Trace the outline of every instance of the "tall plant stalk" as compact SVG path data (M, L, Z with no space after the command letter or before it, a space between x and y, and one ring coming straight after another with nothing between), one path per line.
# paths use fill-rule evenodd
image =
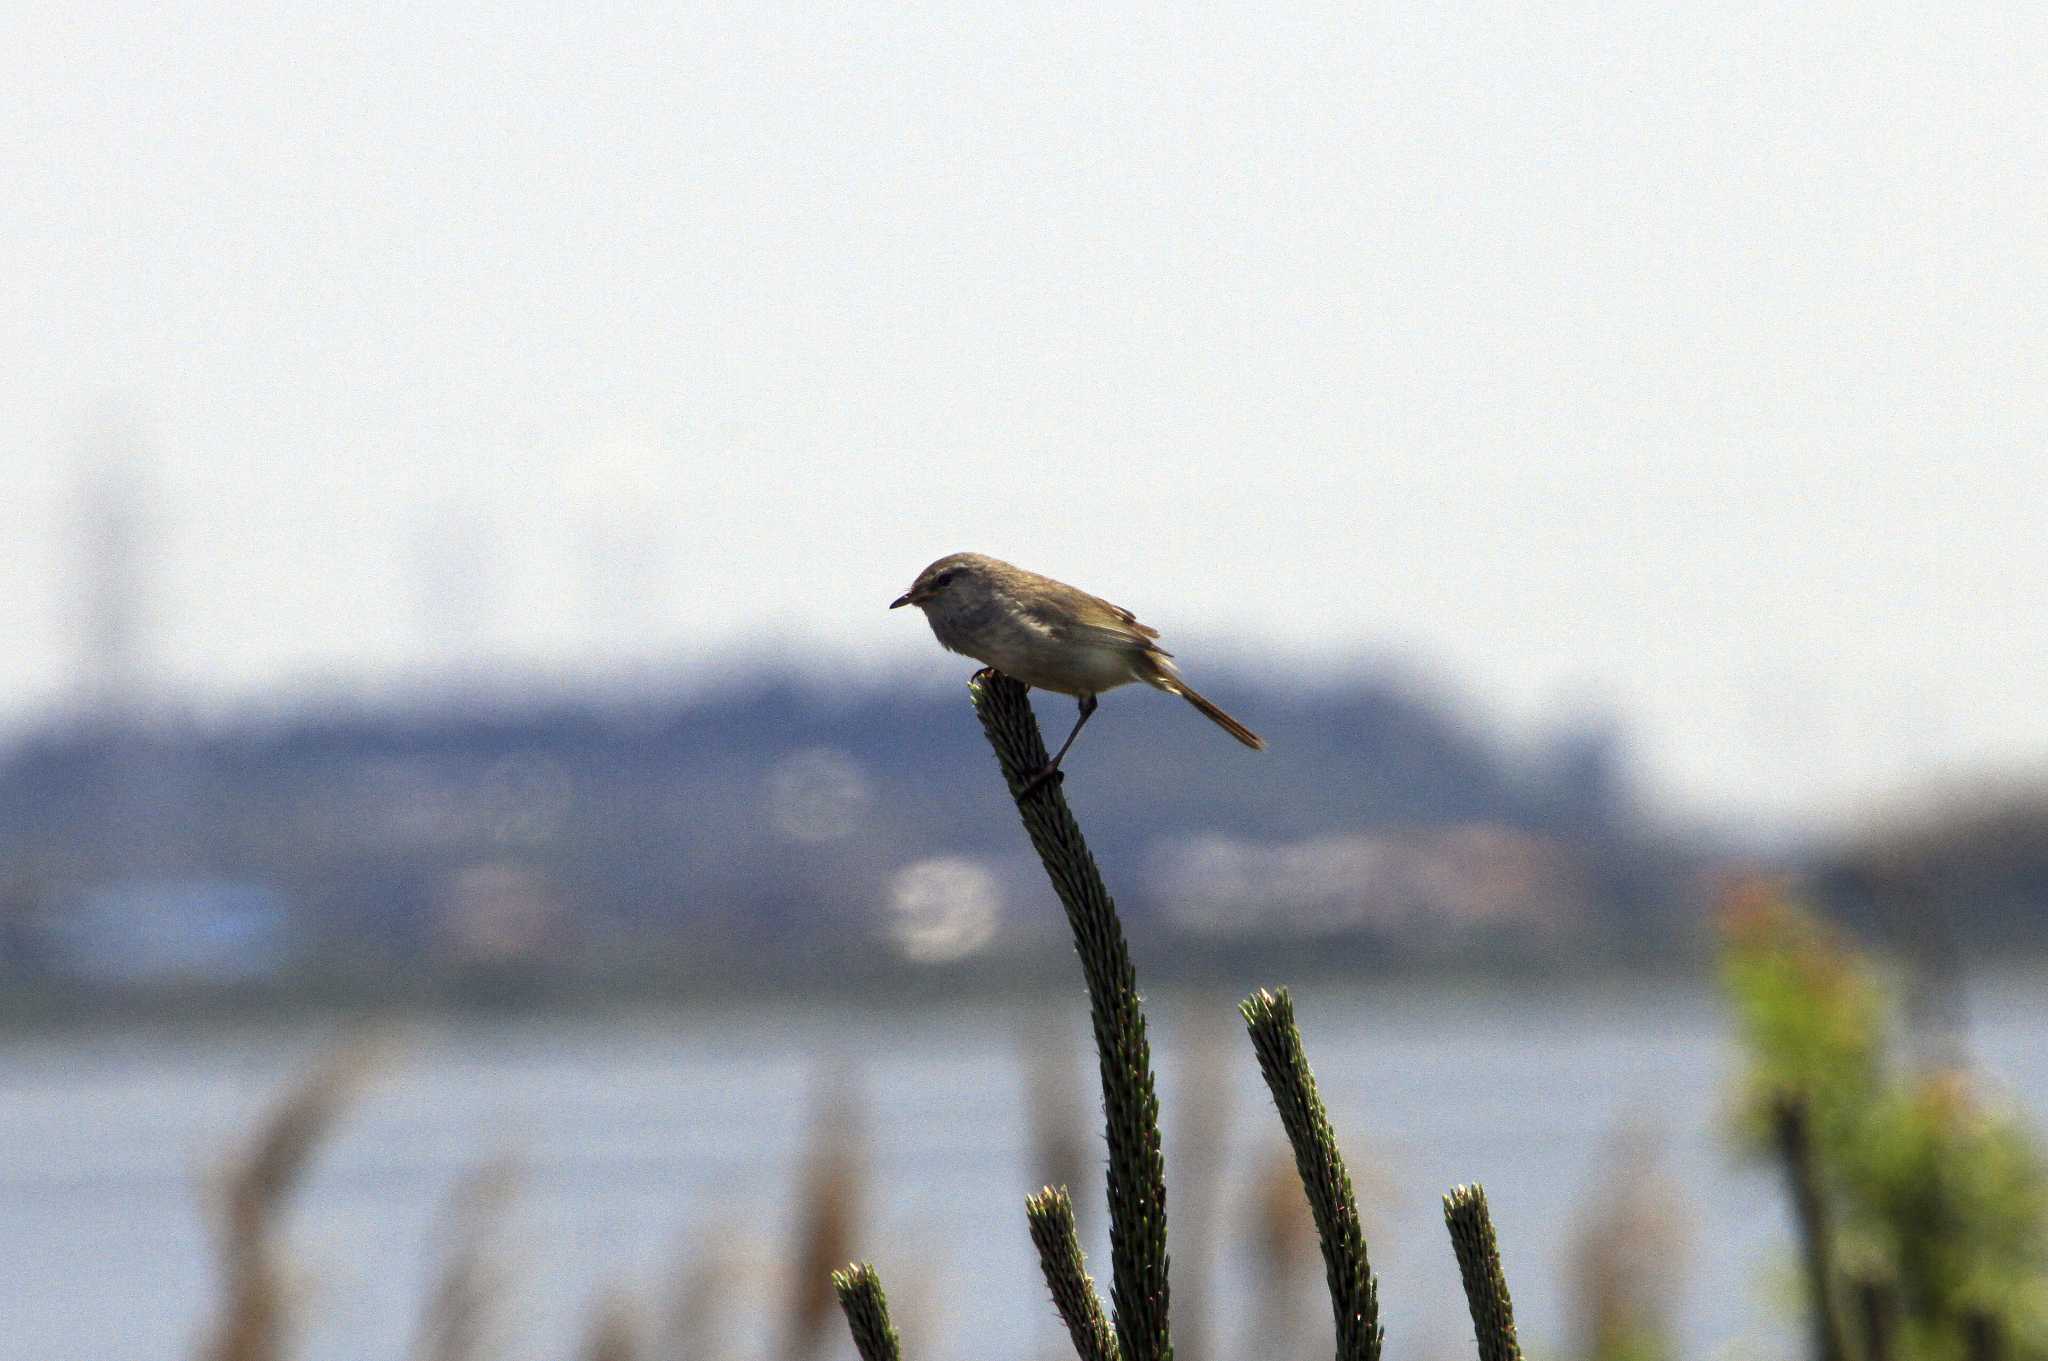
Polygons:
M970 682L973 703L1034 848L1067 915L1090 998L1106 1120L1113 1313L1106 1314L1083 1263L1071 1200L1064 1189L1047 1188L1026 1199L1027 1220L1048 1288L1081 1361L1170 1361L1166 1191L1156 1083L1135 971L1116 909L1057 780L1032 785L1048 754L1024 685L988 669ZM1284 990L1255 992L1240 1009L1290 1142L1318 1229L1336 1324L1336 1361L1379 1361L1384 1336L1356 1196L1303 1050L1290 999ZM1482 1194L1460 1187L1447 1198L1447 1221L1462 1265L1483 1361L1518 1361L1511 1308ZM833 1277L863 1361L896 1361L896 1340L873 1268L862 1265Z
M1024 795L1025 785L1049 758L1024 685L995 671L983 671L970 685L974 706L1018 808L1026 832L1064 908L1087 983L1106 1116L1114 1329L1124 1361L1170 1361L1166 1193L1158 1103L1147 1030L1135 973L1116 908L1056 778Z

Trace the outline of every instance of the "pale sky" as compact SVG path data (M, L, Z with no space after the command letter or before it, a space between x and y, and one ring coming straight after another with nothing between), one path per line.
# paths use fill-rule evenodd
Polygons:
M47 711L78 684L77 492L85 462L132 444L153 547L147 662L165 693L208 702L389 686L468 658L574 676L674 656L810 651L819 669L965 671L888 601L928 559L962 547L990 551L1113 597L1165 631L1189 669L1262 660L1315 679L1391 655L1522 733L1593 708L1619 716L1667 808L1728 818L1839 819L1932 780L2048 766L2048 11L2039 6L1698 5L1093 7L672 5L565 7L14 6L1 24L0 441L8 551L0 559L0 725Z

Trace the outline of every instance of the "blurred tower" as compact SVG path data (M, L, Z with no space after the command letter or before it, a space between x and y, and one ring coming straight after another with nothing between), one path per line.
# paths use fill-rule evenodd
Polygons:
M77 549L74 627L78 653L77 696L80 708L91 721L119 725L133 723L142 709L148 683L147 635L149 528L143 506L136 446L131 436L101 433L89 442L81 457L74 535Z
M77 651L76 701L80 718L97 736L98 764L88 788L92 834L82 840L80 871L87 880L111 880L165 872L188 861L196 837L189 821L194 783L173 734L151 724L156 679L151 653L153 574L157 543L151 520L143 445L126 422L98 424L80 444L76 460L72 625Z

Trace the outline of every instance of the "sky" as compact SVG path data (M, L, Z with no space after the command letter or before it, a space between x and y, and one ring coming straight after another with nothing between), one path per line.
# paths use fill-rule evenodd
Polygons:
M974 547L1107 594L1162 630L1198 682L1205 662L1319 686L1392 663L1524 737L1598 713L1618 721L1660 807L1730 822L1840 823L1910 791L2048 764L2048 459L2048 10L2022 5L1041 6L222 7L14 5L0 25L0 181L0 515L0 726L26 723L77 696L88 607L82 522L125 499L136 515L139 667L153 693L214 705L397 687L462 666L575 679L675 659L776 655L867 680L965 670L888 601L931 558Z

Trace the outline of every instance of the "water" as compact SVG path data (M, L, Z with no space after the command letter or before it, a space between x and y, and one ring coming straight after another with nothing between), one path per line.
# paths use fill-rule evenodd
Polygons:
M412 1024L321 1152L288 1220L306 1361L406 1357L432 1270L437 1209L463 1174L502 1154L518 1169L499 1319L507 1358L574 1356L596 1300L622 1291L657 1323L691 1262L724 1261L708 1278L730 1357L773 1355L782 1263L798 1217L797 1188L825 1076L842 1066L870 1178L849 1251L878 1262L915 1355L1031 1359L1065 1351L1028 1245L1020 1202L1049 1172L1032 1164L1021 1055L1030 1048L1072 1057L1091 1113L1094 1080L1078 984L1069 998L981 1007L905 996L839 1010L718 1006L625 1017L520 1017ZM1553 1356L1571 1348L1570 1261L1574 1230L1610 1191L1618 1129L1642 1131L1676 1200L1680 1338L1685 1354L1795 1354L1797 1337L1773 1302L1772 1267L1789 1261L1788 1224L1775 1178L1733 1162L1717 1125L1731 1056L1723 1018L1710 995L1692 986L1639 984L1551 990L1312 986L1298 997L1311 1060L1367 1201L1390 1350L1406 1356L1469 1356L1470 1334L1437 1199L1454 1182L1487 1184L1525 1343ZM312 1023L199 1033L105 1032L0 1042L1 1356L138 1361L190 1354L217 1287L203 1193L209 1176L291 1078L332 1042L335 1028ZM1235 1354L1249 1320L1251 1187L1282 1139L1228 996L1162 995L1152 1003L1177 1228L1211 1203L1215 1262L1205 1289L1191 1235L1175 1239L1175 1317L1207 1320L1217 1353ZM1979 986L1973 1004L1975 1053L2038 1116L2048 1112L2048 992L2018 975ZM1175 1123L1199 1088L1227 1131L1217 1166L1195 1167ZM1099 1188L1081 1209L1092 1270L1109 1274ZM1310 1353L1327 1354L1328 1306L1308 1299ZM833 1354L852 1354L834 1322Z

